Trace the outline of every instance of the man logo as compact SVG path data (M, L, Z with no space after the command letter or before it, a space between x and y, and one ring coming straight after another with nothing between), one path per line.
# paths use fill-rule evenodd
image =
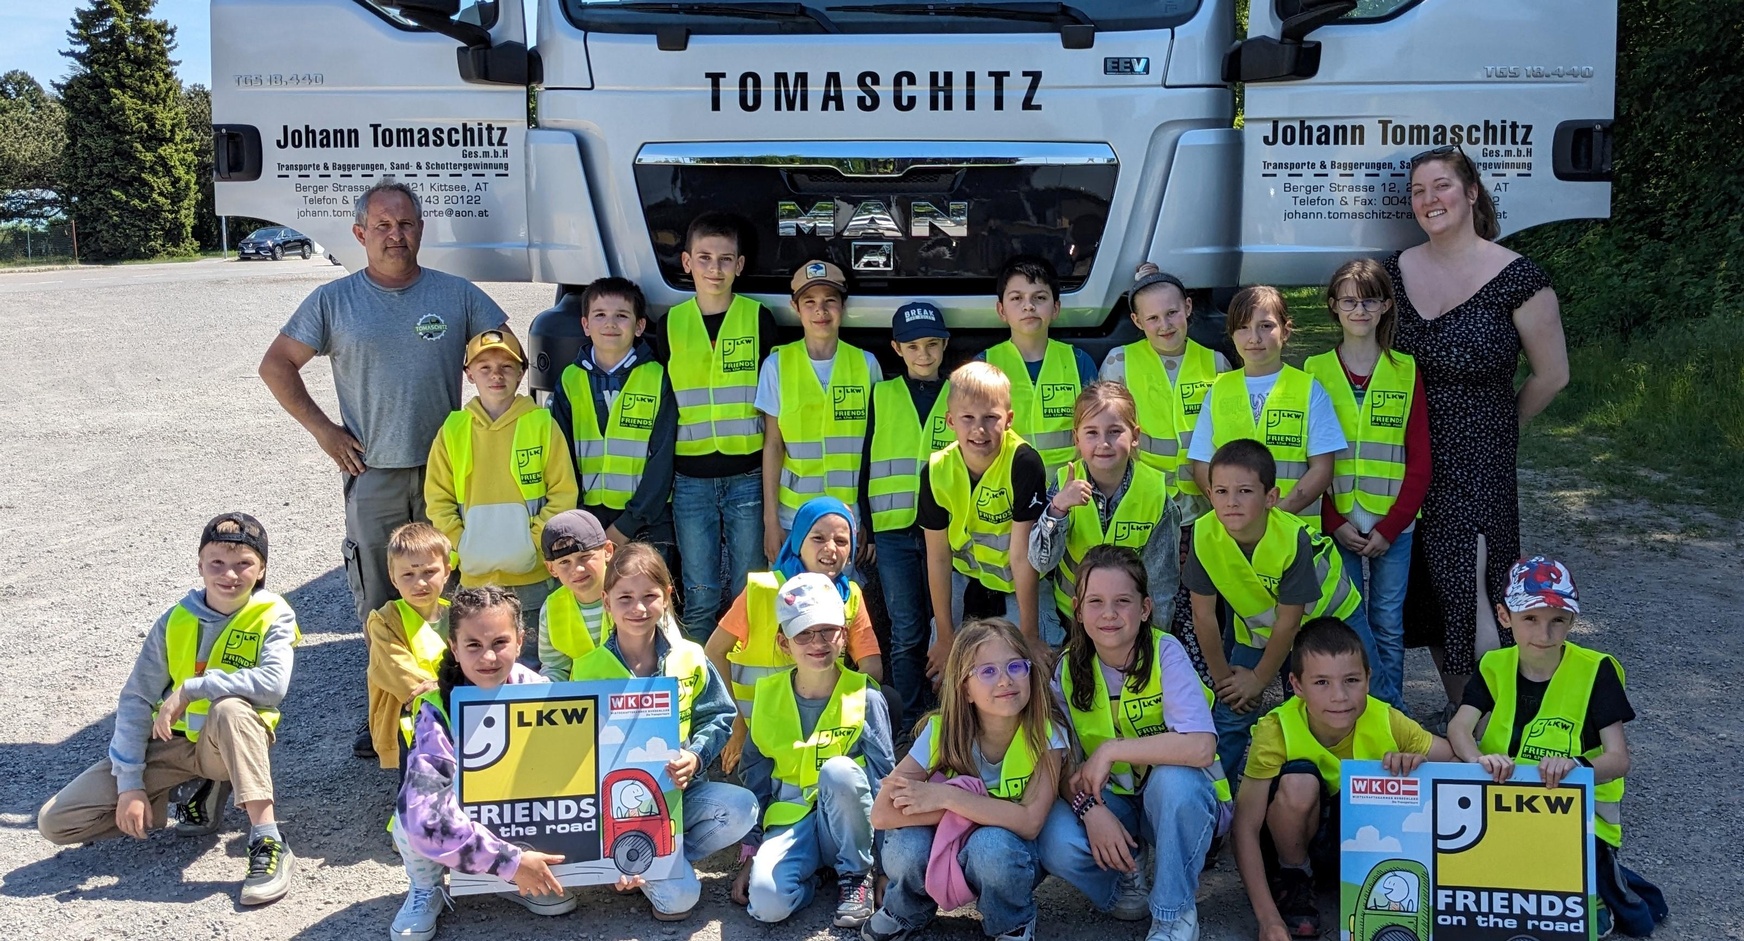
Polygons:
M731 373L753 371L757 368L756 357L757 339L753 337L731 337L723 339L721 349L724 373Z
M1077 385L1066 383L1043 383L1041 389L1042 415L1046 418L1072 417L1078 392Z
M1112 538L1115 545L1124 546L1141 546L1148 542L1150 535L1154 528L1155 523L1119 521L1113 524Z
M1395 428L1404 428L1407 416L1407 393L1392 391L1370 391L1367 397L1370 408L1369 424L1374 427Z
M835 421L851 421L864 420L867 414L866 407L866 389L861 386L845 386L832 388Z

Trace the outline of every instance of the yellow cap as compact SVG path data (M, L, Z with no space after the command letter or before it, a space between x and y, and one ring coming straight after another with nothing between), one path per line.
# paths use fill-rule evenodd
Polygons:
M468 367L479 354L490 349L499 349L508 353L518 362L525 366L526 360L521 344L508 326L504 326L483 331L470 339L466 347L464 363Z

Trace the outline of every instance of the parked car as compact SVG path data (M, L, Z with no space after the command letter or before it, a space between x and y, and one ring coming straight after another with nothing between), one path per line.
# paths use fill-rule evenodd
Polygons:
M238 260L257 258L283 259L287 254L297 254L304 259L310 258L316 250L315 241L295 230L284 227L266 227L254 231L238 244Z

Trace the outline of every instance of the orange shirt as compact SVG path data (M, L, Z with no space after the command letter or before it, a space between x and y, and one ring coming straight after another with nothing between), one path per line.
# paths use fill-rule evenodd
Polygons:
M847 628L847 653L857 664L869 657L881 657L882 653L863 601ZM734 637L742 644L746 641L749 631L747 607L747 592L742 591L735 599L718 626Z

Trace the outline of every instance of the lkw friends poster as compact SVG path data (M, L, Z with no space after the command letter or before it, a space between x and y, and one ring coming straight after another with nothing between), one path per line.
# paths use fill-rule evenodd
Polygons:
M624 875L640 876L651 882L685 874L689 867L682 854L682 797L665 770L679 749L678 685L671 677L508 686L486 691L470 687L455 688L451 713L460 766L455 782L459 799L468 816L519 847L564 856L564 862L551 868L564 885L614 883ZM471 876L451 873L451 892L461 894L513 891L513 885L491 876Z
M1349 941L1580 941L1593 937L1597 896L1593 842L1592 770L1577 767L1554 790L1543 786L1536 766L1519 766L1508 783L1497 784L1475 764L1425 763L1410 777L1390 776L1377 761L1344 761L1341 815L1341 937Z

